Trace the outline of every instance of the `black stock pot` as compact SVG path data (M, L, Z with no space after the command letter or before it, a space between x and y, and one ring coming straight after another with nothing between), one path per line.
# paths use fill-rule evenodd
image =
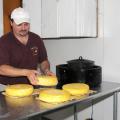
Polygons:
M79 59L75 59L73 60L67 61L69 69L69 76L71 80L70 82L80 82L89 84L92 88L92 86L97 86L101 84L101 75L102 77L101 72L101 68L100 66L96 66L94 61L81 58L83 57L81 56L80 55Z

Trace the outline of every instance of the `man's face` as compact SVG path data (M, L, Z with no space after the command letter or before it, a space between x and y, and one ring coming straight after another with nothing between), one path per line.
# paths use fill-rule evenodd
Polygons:
M21 37L26 37L24 36L28 35L29 30L30 28L30 24L25 22L22 23L18 25L13 21L12 23L11 21L11 24L13 31L15 35Z

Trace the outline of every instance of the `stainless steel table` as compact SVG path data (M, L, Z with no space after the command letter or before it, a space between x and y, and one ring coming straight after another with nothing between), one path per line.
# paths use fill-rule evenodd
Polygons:
M76 105L79 104L83 105L84 104L88 101L91 101L99 98L99 99L103 100L100 98L106 98L110 96L111 95L113 95L113 114L113 120L117 120L117 102L118 93L120 90L120 83L108 82L103 81L100 87L96 88L93 89L97 91L95 94L90 94L90 95L77 100L74 100L59 104L51 104L42 102L36 99L35 96L28 97L22 98L14 98L14 99L9 97L5 97L4 95L0 93L0 120L22 120L26 118L28 118L39 115L42 115L53 112L60 109L63 109L70 106L74 106L74 119L77 120L77 116Z

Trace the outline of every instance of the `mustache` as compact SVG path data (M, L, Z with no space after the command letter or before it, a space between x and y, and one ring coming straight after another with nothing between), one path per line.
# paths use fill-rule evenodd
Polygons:
M22 30L19 32L27 32L27 30Z

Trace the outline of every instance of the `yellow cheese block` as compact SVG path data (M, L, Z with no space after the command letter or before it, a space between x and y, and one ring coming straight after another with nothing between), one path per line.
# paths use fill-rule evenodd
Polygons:
M37 85L38 83L38 85L47 86L53 86L57 85L58 81L56 76L45 76L41 75L43 76L39 76L37 77L38 81Z
M24 84L17 84L13 85L8 85L5 89L5 94L9 96L18 97L23 97L28 96L32 94L34 89L32 85Z
M37 98L41 100L41 101L53 103L57 103L64 102L70 100L70 95L67 91L56 89L45 89L41 91L39 95L39 98Z
M89 91L89 86L87 84L81 83L69 83L71 84L66 84L62 86L62 89L67 91L72 95L83 95L88 93Z

